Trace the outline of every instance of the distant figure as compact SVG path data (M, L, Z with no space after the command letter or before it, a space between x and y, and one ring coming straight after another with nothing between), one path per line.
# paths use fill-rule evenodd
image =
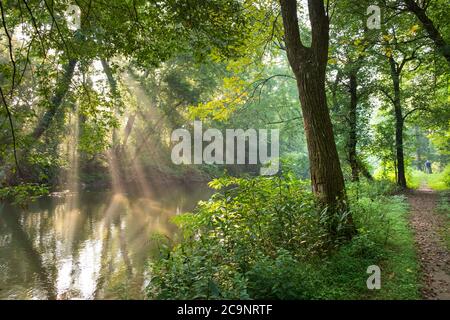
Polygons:
M430 174L432 173L431 162L428 160L426 160L425 165L425 169L426 173Z

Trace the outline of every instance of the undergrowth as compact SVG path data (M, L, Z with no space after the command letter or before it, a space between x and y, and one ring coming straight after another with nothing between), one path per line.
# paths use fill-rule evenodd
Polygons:
M173 242L160 240L160 253L149 265L150 277L147 292L148 298L159 299L413 299L418 298L418 270L412 236L406 217L408 209L404 197L391 195L396 189L390 182L359 182L348 186L348 195L351 211L338 214L334 222L338 229L343 230L347 215L351 213L358 232L350 242L330 237L325 212L316 204L307 182L299 180L289 174L282 177L233 178L225 177L211 181L210 186L219 191L208 201L200 203L195 211L177 216L174 220L181 230L181 237ZM369 290L366 285L367 269L371 264L381 267L381 290Z

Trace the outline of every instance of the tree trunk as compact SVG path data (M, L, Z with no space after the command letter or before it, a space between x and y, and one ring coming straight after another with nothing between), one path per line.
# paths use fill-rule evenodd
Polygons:
M403 133L404 119L403 119L401 103L400 90L400 77L394 60L391 56L389 59L391 70L391 77L393 82L394 94L393 104L394 104L395 122L395 126L396 130L395 135L396 160L397 170L397 184L402 188L407 188L406 180L404 160Z
M74 72L77 61L78 60L72 59L63 67L64 73L62 78L58 80L57 88L52 98L51 97L49 108L41 119L31 135L34 140L38 140L48 128L56 114L63 102L64 98L69 90L69 89Z
M296 79L302 111L309 156L312 189L322 203L330 208L330 214L339 208L346 208L345 199L346 199L344 182L334 138L332 125L326 100L325 85L325 74L328 55L329 23L324 6L323 1L309 0L308 2L312 33L312 42L311 47L305 47L301 41L297 15L297 5L296 0L280 0L288 59Z
M356 72L351 72L349 77L350 91L350 99L349 120L348 118L349 126L349 134L347 147L348 149L348 160L351 168L352 176L352 181L359 181L359 166L358 166L356 149L357 143L357 104L358 100L357 93L357 81Z
M438 50L446 59L449 64L450 62L450 47L445 41L435 26L432 20L426 15L426 10L421 7L417 4L415 0L404 0L406 5L407 9L417 17L424 27L428 34L430 39L434 42Z
M395 110L396 116L396 150L398 175L397 178L397 183L400 187L405 188L407 187L406 180L404 160L403 139L403 120L401 119L401 108L396 106ZM400 118L399 117L400 114Z

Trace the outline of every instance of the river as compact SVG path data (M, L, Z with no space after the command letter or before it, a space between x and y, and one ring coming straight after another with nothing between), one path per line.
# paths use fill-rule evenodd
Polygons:
M198 200L209 198L211 192L205 185L185 187L174 185L161 188L150 197L135 197L131 195L107 193L87 192L59 197L48 197L40 199L23 209L7 204L0 204L0 299L145 299L144 287L148 278L146 264L156 250L155 234L162 234L171 238L176 232L176 227L169 221L172 216L193 209Z

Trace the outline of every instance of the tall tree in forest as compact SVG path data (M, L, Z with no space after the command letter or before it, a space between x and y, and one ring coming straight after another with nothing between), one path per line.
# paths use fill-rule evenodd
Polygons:
M388 66L387 73L389 75L391 92L381 87L379 88L392 104L394 113L395 123L395 143L396 159L397 185L403 188L407 187L405 164L404 139L404 126L406 117L411 113L404 106L405 101L402 97L402 78L409 62L417 61L416 65L409 72L413 71L421 65L420 50L424 47L425 43L420 38L416 37L414 32L402 30L398 25L408 26L408 21L399 20L397 26L394 25L386 31L382 38L383 53L385 64Z
M345 186L333 133L333 129L327 104L325 88L325 75L328 57L329 37L329 16L322 0L309 0L308 5L311 28L311 46L307 47L301 37L297 12L297 0L280 0L287 54L289 62L296 79L302 111L309 156L311 180L313 190L323 204L329 207L333 213L337 208L346 208Z
M371 40L373 34L379 32L369 30L364 26L367 3L362 2L357 5L348 1L341 1L335 4L330 33L330 56L327 75L328 89L332 103L331 110L331 115L335 125L336 141L341 157L345 157L350 168L352 181L358 181L361 174L368 179L373 179L363 160L362 146L367 135L367 121L371 113L369 99L371 89L373 85L371 59L369 51L373 44Z

